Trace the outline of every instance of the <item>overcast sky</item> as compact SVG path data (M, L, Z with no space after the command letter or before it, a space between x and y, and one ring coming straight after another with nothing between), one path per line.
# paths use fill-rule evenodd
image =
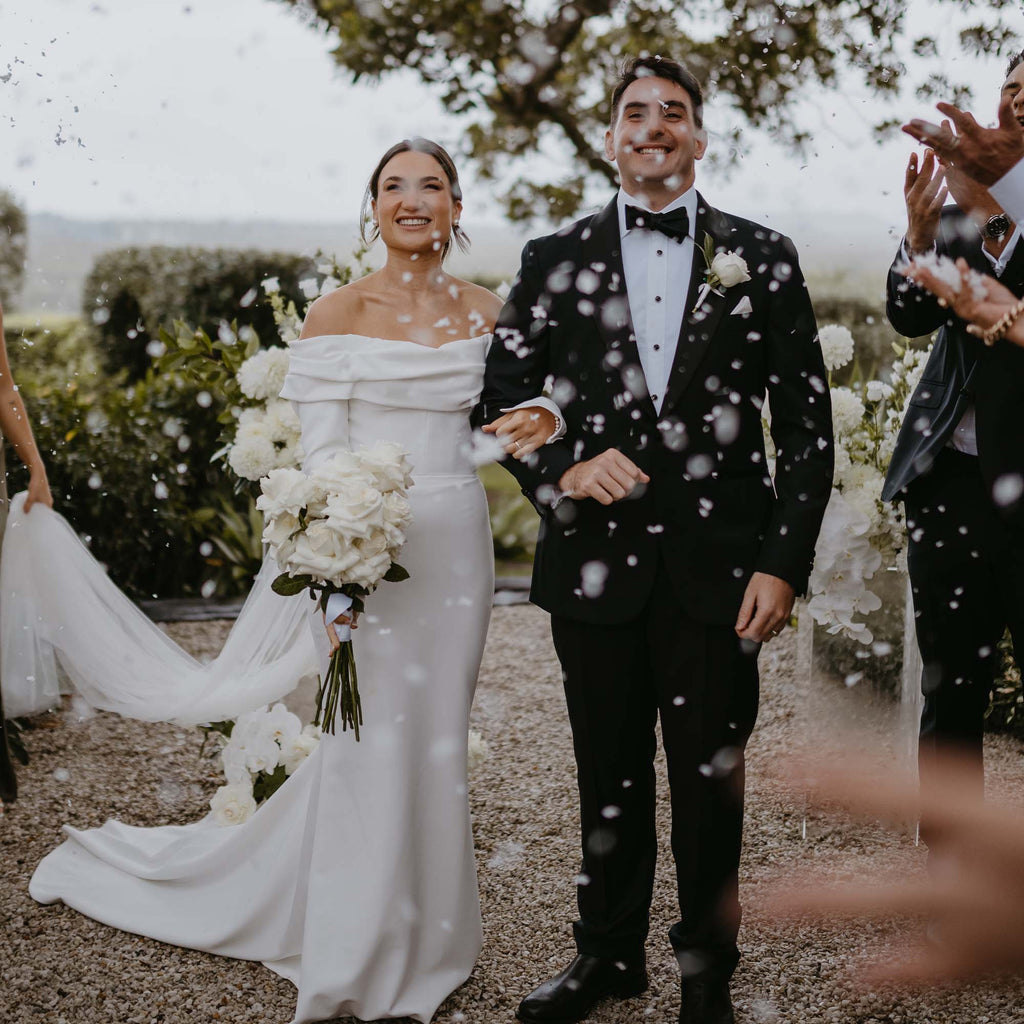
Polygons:
M329 56L330 39L307 26L285 4L261 0L0 0L0 184L12 188L32 212L51 212L77 217L348 221L355 218L366 177L379 153L397 138L420 133L454 145L459 127L413 77L387 79L380 85L355 87L337 73ZM928 115L928 108L910 100L890 109L849 89L808 97L804 117L815 135L814 155L804 163L760 140L730 180L706 173L697 183L716 205L756 218L819 224L823 233L837 222L873 232L903 229L902 174L911 144L905 137L879 146L871 139L870 125L885 116ZM1004 62L995 60L951 69L976 85L979 115L992 116ZM937 22L933 0L911 0L913 19L949 45L954 37L946 6ZM466 224L497 222L498 214L486 191L468 176ZM715 107L707 111L714 146Z

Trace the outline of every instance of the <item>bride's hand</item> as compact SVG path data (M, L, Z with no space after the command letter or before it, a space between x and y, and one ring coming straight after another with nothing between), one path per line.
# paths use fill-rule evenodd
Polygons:
M505 446L504 451L520 461L544 445L556 429L557 421L554 414L545 408L532 406L526 408L510 411L491 423L483 426L482 430L486 433L493 433Z
M53 509L53 500L45 471L41 469L31 473L24 507L25 512L29 512L33 504L39 503Z
M341 647L341 642L336 630L336 625L349 625L353 630L358 628L358 612L347 612L337 616L330 624L326 620L326 615L322 614L330 646L330 653L332 654Z

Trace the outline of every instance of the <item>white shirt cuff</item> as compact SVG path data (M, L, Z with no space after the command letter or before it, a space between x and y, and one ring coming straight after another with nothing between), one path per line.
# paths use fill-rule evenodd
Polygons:
M564 436L566 432L565 422L560 409L554 401L545 396L537 396L514 406L499 409L503 413L534 407L540 408L550 412L555 418L555 429L545 443L550 444Z
M1013 167L998 181L989 187L989 193L1016 224L1024 223L1024 158Z
M998 258L988 251L983 243L981 250L990 263L996 277L1001 277L1014 253L1017 244L1021 236L1020 226L1015 226L1014 230Z

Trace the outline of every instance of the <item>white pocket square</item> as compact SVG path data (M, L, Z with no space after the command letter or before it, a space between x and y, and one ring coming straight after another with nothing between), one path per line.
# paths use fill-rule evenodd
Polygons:
M749 296L743 296L737 304L735 308L731 311L730 315L745 315L753 312L753 308Z

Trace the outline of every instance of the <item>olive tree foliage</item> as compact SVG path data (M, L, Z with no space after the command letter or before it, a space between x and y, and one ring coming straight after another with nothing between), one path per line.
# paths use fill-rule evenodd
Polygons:
M739 123L761 129L797 148L808 140L796 114L796 102L805 90L838 87L843 70L849 69L875 94L893 96L910 87L920 99L969 100L969 91L944 76L942 67L962 52L996 55L1010 51L1014 40L1001 12L1013 10L1013 0L937 0L936 29L945 11L963 21L956 54L940 53L936 37L912 37L907 25L907 0L629 0L576 0L567 4L541 0L279 0L299 9L311 23L335 34L334 60L355 79L375 79L406 68L436 90L446 109L465 120L463 151L483 177L510 183L505 206L514 219L537 216L558 220L577 212L587 184L616 181L599 147L608 116L608 89L625 57L641 53L662 54L684 61L709 90L737 111ZM520 177L522 159L540 152L568 171L541 182ZM906 65L929 65L935 68L914 81ZM737 130L724 148L736 152Z
M21 290L23 284L27 242L27 220L24 210L10 191L0 188L0 305L8 309Z

